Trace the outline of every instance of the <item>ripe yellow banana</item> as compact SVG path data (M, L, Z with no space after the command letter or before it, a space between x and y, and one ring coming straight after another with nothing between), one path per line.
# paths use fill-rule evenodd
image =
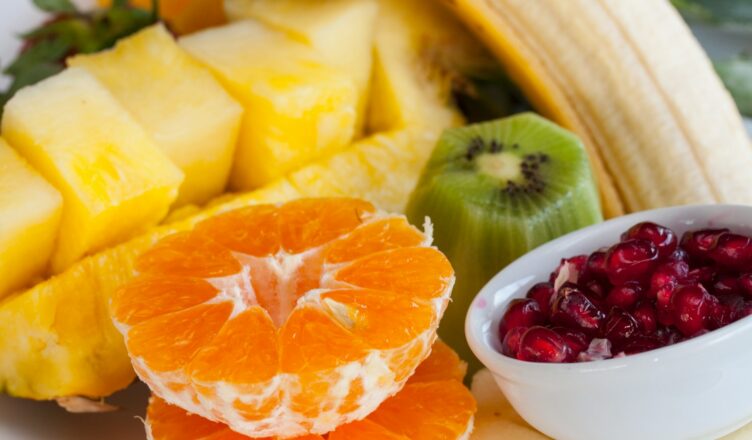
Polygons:
M535 107L543 114L578 133L587 145L600 183L605 214L609 216L656 207L692 203L752 203L752 185L748 177L752 164L752 150L740 116L732 100L713 70L709 60L681 18L667 0L445 0L494 52Z

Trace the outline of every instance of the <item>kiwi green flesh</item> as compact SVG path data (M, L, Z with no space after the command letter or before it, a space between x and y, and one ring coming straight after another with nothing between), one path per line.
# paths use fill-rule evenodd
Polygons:
M566 233L602 220L596 188L585 151L580 141L570 133L534 114L523 114L496 121L447 130L438 143L408 203L407 214L411 222L420 226L427 215L434 223L434 241L437 247L447 255L456 271L457 279L452 298L439 328L440 337L458 351L470 364L471 372L481 367L466 344L464 333L464 319L470 303L475 295L489 279L510 262L537 246ZM477 158L484 154L494 154L491 149L498 150L496 154L514 155L521 164L525 157L545 155L548 159L539 165L536 176L543 184L542 189L531 189L518 180L501 178L478 164ZM484 140L485 150L468 158L468 148L479 139ZM516 190L510 190L509 180L515 183ZM491 146L493 140L503 147Z

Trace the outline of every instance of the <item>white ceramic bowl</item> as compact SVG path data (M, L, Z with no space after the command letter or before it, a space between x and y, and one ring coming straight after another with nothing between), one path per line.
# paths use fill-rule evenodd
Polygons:
M652 221L672 228L678 234L694 229L725 227L744 234L752 234L752 206L705 205L675 207L642 212L618 218L571 233L535 249L508 266L493 278L474 299L467 316L466 335L473 352L493 374L498 385L521 416L540 431L558 440L676 440L717 438L752 421L752 318L746 318L720 329L675 345L618 359L570 364L549 364L524 362L501 355L497 332L498 324L509 300L523 296L533 284L545 280L562 258L590 252L617 242L621 233L640 221Z

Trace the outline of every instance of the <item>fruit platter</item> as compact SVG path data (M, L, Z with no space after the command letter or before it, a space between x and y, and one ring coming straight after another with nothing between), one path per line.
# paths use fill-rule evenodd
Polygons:
M449 440L752 439L752 212L752 10L746 0L321 0L13 0L0 5L0 381L0 439L301 440Z

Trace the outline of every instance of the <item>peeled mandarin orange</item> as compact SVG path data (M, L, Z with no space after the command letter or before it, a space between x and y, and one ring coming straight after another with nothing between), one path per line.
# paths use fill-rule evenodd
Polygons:
M468 439L472 430L476 403L469 391L461 383L466 367L449 347L438 341L434 345L430 356L421 364L402 390L382 403L377 410L364 419L343 425L322 437L313 435L296 438L310 440L316 439L339 440L449 440ZM250 440L246 436L233 432L224 424L212 422L171 405L156 397L152 397L147 413L146 425L150 440Z
M288 437L329 432L338 426L365 417L388 397L396 393L428 354L455 279L448 260L430 244L431 237L408 224L403 216L383 213L367 202L353 199L301 199L278 206L258 205L226 213L199 223L193 230L169 236L144 253L136 262L137 278L116 293L111 304L114 322L126 338L126 345L135 370L155 395L194 414L228 425L235 431L254 437Z

